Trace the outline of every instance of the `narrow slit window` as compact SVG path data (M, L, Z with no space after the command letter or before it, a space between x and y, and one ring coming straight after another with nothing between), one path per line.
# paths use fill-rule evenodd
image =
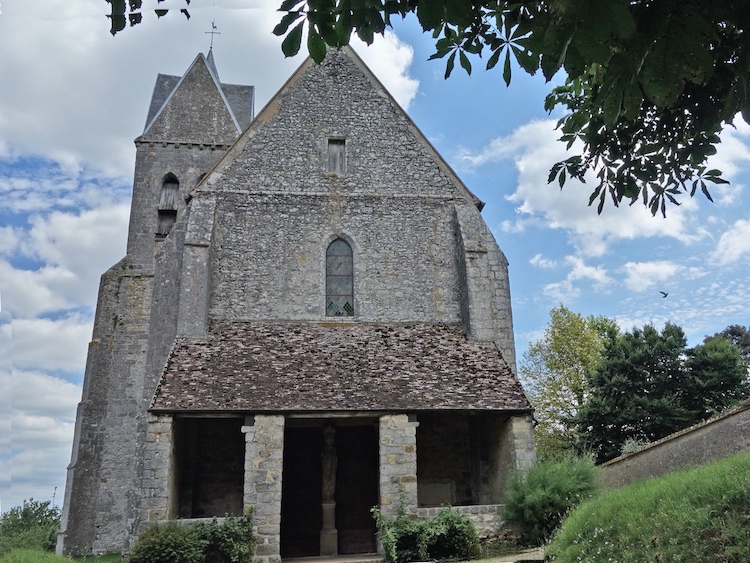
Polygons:
M328 173L332 173L342 175L346 173L346 148L344 139L328 139Z
M340 238L333 241L329 246L326 253L326 316L335 317L354 316L353 288L353 255L351 247L347 242Z
M169 174L164 178L160 194L158 209L157 235L167 235L175 224L177 216L177 203L179 195L179 182L173 174Z

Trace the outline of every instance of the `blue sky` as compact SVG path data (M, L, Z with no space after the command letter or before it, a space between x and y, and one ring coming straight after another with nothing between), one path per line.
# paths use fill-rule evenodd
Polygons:
M212 18L221 33L214 41L214 54L222 81L256 85L256 108L260 109L302 61L302 57L284 60L278 39L269 34L278 19L275 0L192 0L190 22L173 13L158 22L152 14L139 26L112 38L109 34L105 0L5 0L0 3L0 415L0 499L3 511L30 497L61 501L100 275L124 255L134 154L133 139L142 132L156 73L182 75L199 51L207 52ZM714 165L724 170L732 185L713 189L715 204L698 197L669 210L667 219L654 218L641 207L606 208L602 217L586 205L591 187L569 183L563 191L545 183L550 165L566 156L554 130L556 117L543 112L543 99L549 88L542 79L517 72L507 90L498 71L485 72L478 61L470 78L458 66L448 81L443 80L444 61L426 61L432 51L431 42L410 19L372 47L356 49L472 191L487 203L483 214L509 260L518 358L544 329L550 308L562 303L578 313L611 316L626 329L649 322L660 325L669 320L684 327L692 346L730 324L750 325L747 306L750 282L750 127L738 120L736 130L726 131ZM184 7L181 1L167 0L167 6ZM144 7L153 8L157 0L144 0Z

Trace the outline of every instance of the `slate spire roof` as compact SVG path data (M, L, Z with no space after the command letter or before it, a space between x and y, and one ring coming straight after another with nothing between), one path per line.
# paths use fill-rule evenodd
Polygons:
M206 56L200 52L182 77L158 74L143 134L141 139L224 144L233 142L254 118L254 87L220 83L212 51Z

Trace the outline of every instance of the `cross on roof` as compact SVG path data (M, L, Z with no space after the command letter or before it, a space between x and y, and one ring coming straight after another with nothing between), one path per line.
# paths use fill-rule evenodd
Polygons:
M222 34L219 32L215 30L217 30L217 26L215 24L215 19L211 22L212 30L208 32L204 32L204 33L209 34L211 34L210 48L211 51L213 43L214 35L218 34Z

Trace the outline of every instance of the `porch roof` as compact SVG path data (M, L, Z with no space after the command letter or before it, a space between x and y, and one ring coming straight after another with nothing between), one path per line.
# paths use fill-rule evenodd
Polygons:
M531 407L517 379L493 342L468 341L459 325L439 324L380 325L355 323L291 323L213 322L206 338L177 337L150 408L162 412L204 412L227 411L239 412L360 411L488 410L499 411L529 411Z

